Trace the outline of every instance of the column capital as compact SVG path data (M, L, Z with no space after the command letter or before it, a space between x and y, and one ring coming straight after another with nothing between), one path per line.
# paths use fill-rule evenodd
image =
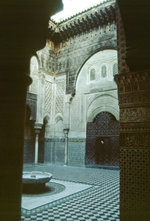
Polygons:
M37 136L40 132L42 130L38 128L39 129L35 128L34 131L35 129L35 133Z
M143 90L149 90L150 76L150 69L146 69L148 70L144 70L136 72L128 72L120 74L115 75L115 80L118 86L118 92L121 93L131 92L135 92Z
M72 97L72 96L73 95L70 94L66 95L65 99L65 103L69 103L70 105L70 101Z
M64 128L64 131L63 129L65 136L67 136L69 132L69 128Z
M42 128L43 124L39 123L35 123L34 128L36 134L39 134Z
M150 107L149 109L150 103L150 86L149 88L150 82L150 70L145 70L137 72L132 72L121 74L116 75L115 78L116 82L118 86L118 93L120 109L120 122L123 123L134 123L134 124L137 129L137 124L141 123L148 124L150 121ZM143 124L142 125L139 127L143 127Z

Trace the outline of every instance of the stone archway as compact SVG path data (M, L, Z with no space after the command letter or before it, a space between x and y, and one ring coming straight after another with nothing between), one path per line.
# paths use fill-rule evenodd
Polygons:
M119 123L116 119L111 113L107 112L101 112L94 118L93 122L88 122L87 125L87 131L86 152L86 165L89 166L111 167L118 167L119 165Z
M45 152L44 154L45 150L45 137L46 127L48 123L49 119L49 118L50 117L46 116L43 121L43 124L39 134L39 149L38 162L40 163L44 163L44 158Z
M32 163L34 162L35 142L34 124L34 120L32 118L31 110L29 106L27 104L26 107L26 114L24 128L24 163Z

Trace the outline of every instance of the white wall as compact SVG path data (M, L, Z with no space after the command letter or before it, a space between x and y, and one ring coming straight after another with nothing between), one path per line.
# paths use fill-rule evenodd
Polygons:
M76 82L76 94L72 101L70 105L70 128L69 137L86 137L86 128L87 122L93 121L94 117L100 112L105 111L109 112L115 116L119 121L119 108L118 103L117 86L114 80L113 71L113 66L117 61L117 50L105 50L96 53L91 57L87 60L81 69ZM95 69L95 80L90 80L90 73L91 69ZM106 67L107 73L105 77L102 76L102 67L104 64Z

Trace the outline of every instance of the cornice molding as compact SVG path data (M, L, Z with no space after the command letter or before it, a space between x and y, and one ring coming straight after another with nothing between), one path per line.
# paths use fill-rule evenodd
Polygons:
M57 23L51 20L49 22L49 39L57 43L57 42L61 42L65 40L70 38L88 31L98 27L102 27L116 22L116 5L115 0L109 0L99 5L93 7L83 12L69 18L59 23Z

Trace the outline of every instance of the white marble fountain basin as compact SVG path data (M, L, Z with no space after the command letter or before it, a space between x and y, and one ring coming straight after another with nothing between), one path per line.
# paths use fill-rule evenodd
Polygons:
M23 184L44 184L48 182L49 182L52 177L52 174L50 173L38 171L33 171L31 172L23 172L22 180Z

